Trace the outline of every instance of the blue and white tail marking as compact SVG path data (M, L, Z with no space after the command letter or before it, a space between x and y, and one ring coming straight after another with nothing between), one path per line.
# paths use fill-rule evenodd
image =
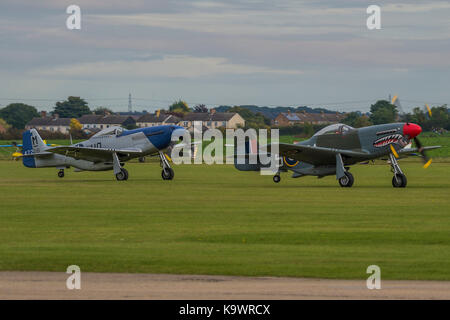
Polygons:
M31 168L36 168L36 158L32 155L45 151L47 148L47 146L41 138L38 133L35 129L24 131L23 136L23 162L24 166Z

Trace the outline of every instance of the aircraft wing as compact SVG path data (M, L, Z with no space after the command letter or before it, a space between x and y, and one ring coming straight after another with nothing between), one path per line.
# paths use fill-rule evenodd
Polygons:
M405 149L398 150L397 153L403 155L411 155L411 154L419 152L418 148L403 148ZM441 148L441 146L425 146L427 147L423 147L423 150L428 151L426 150L431 150L439 148Z
M108 161L112 161L112 154L116 153L119 158L124 158L135 155L138 156L142 154L142 150L137 148L123 149L117 149L95 148L86 147L64 146L60 146L51 148L45 150L46 152L50 152L74 158L78 160L79 159L95 162Z
M279 154L286 157L305 162L315 165L321 165L328 164L332 163L336 161L336 154L340 154L346 157L360 159L366 159L370 154L364 152L358 151L347 150L312 146L281 143L279 145ZM269 149L271 149L269 144Z

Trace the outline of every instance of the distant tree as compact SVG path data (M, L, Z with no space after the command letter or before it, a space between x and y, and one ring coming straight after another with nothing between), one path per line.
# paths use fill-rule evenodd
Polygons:
M303 124L304 135L307 136L311 136L315 133L314 128L312 124L307 122L308 123Z
M180 99L172 104L169 108L169 111L173 112L177 112L186 113L191 111L188 105L185 101L183 101Z
M22 138L23 129L19 129L12 127L11 127L4 132L0 132L0 140L13 140L18 139L18 140Z
M412 112L411 118L411 122L418 123L424 123L427 119L427 117L424 112L420 107L415 107Z
M61 102L57 102L53 112L51 113L58 115L63 118L77 118L83 115L88 114L92 114L87 104L87 102L79 97L69 96L67 100Z
M6 130L8 130L11 126L11 125L7 123L4 119L0 118L0 127L1 127Z
M235 106L233 107L228 109L227 112L234 113L238 113L240 116L246 120L250 120L254 118L255 117L255 113L254 113L248 109L240 107L241 106Z
M4 119L8 124L17 129L24 129L26 124L33 118L39 116L36 108L32 106L21 103L13 103L0 110L0 118Z
M362 115L358 118L357 118L353 125L353 127L358 128L369 126L373 125L372 124L372 123L367 115Z
M93 110L93 112L97 115L103 115L114 114L114 113L111 109L104 107L98 107Z
M361 115L357 112L349 112L351 113L347 113L345 117L342 121L342 123L352 126L354 126L354 125L356 121L360 116Z
M410 115L410 122L421 124L420 125L424 131L428 131L442 128L448 130L450 129L450 111L446 105L442 106L436 106L431 108L432 115L430 116L427 110L423 107L417 107L413 109L412 115Z
M270 119L264 116L263 114L259 113L255 113L248 109L239 106L235 106L227 110L227 112L237 113L246 121L245 126L247 128L270 128Z
M449 111L446 104L442 106L432 107L431 110L432 111L432 115L430 119L432 128L447 128L447 130L450 126L449 119L450 121L449 112Z
M124 126L124 128L128 130L130 130L137 129L138 127L135 123L131 123Z
M205 107L207 106L203 104L199 104L197 105L193 108L193 112L200 113L207 113L209 111L207 107Z
M83 127L82 125L77 119L73 118L72 118L70 122L70 130L73 131L81 131Z
M357 128L368 126L372 124L369 119L366 115L362 115L358 112L351 112L346 115L342 122L351 126Z
M393 105L388 101L384 100L380 100L375 103L376 104L371 105L370 113L371 111L370 120L374 125L378 124L391 123L396 121L398 112L395 105Z
M70 130L70 134L72 138L77 139L84 139L86 136L82 129L83 127L81 123L75 118L72 118L69 125Z

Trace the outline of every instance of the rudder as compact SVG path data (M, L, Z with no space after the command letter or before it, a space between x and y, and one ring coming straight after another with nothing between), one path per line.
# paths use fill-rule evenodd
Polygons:
M47 146L42 139L35 128L24 132L23 135L23 162L24 166L32 168L36 168L36 164L35 157L30 155L45 151L47 148Z

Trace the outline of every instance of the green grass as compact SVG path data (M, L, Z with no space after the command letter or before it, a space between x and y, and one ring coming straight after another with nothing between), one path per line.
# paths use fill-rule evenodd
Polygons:
M175 181L162 181L158 164L129 163L130 181L116 182L111 172L87 172L77 173L67 170L65 179L56 178L57 169L29 169L16 162L0 160L0 270L31 270L64 271L69 264L79 265L82 271L244 275L253 276L282 276L365 279L367 265L380 265L383 279L421 279L450 280L450 163L435 163L427 170L422 169L419 162L409 162L401 164L410 182L406 189L392 189L390 168L385 165L359 165L351 168L356 180L353 188L339 188L334 177L291 179L283 173L281 184L274 184L270 176L238 172L231 166L184 165L175 167Z
M428 133L423 136L419 136L421 143L425 146L439 145L443 147L440 148L433 151L432 155L437 158L448 157L450 157L450 134L442 135L438 135L430 133Z

